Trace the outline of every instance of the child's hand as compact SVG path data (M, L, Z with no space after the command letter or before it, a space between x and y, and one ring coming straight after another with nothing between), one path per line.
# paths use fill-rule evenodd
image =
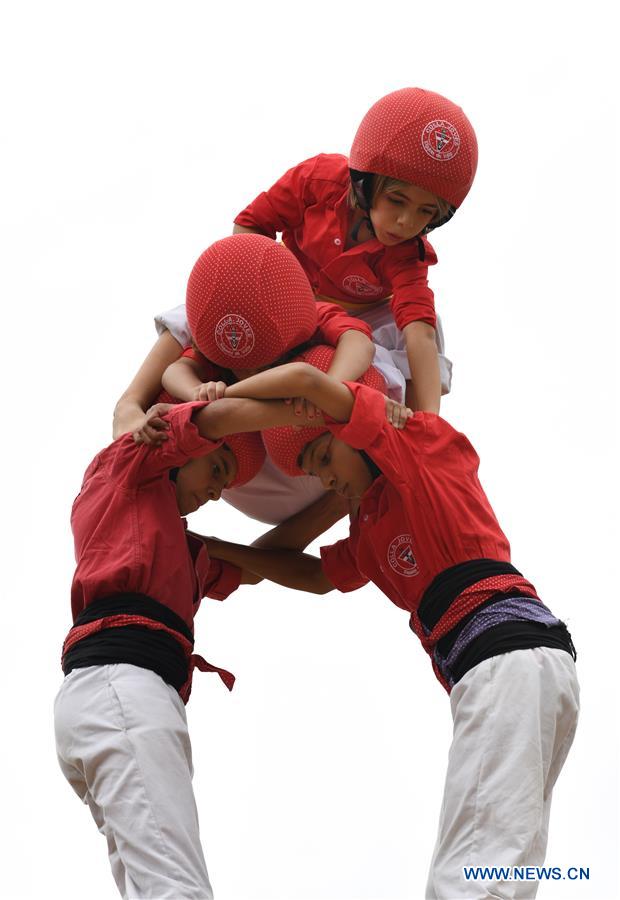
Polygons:
M295 416L306 416L311 419L321 417L321 411L311 402L300 397L295 398L288 398L283 401L288 405L293 405Z
M386 414L387 420L393 426L398 429L404 428L408 418L413 415L412 409L387 397L385 398Z
M210 401L223 398L225 395L227 384L221 381L211 381L198 385L194 390L194 400L208 400Z
M168 439L168 435L166 433L170 427L168 422L161 418L167 412L174 407L174 404L158 403L151 407L145 415L142 423L132 434L134 441L138 444L143 443L150 446L158 446Z

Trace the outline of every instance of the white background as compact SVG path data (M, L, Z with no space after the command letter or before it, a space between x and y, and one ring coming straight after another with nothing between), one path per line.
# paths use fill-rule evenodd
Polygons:
M617 166L611 3L315 2L23 2L4 5L0 25L1 122L2 378L5 395L2 449L3 564L1 894L8 898L106 898L115 896L103 839L56 768L51 705L61 678L58 653L70 623L69 590L73 561L68 515L87 462L111 438L112 407L154 339L153 313L183 300L185 281L194 260L210 242L230 232L234 214L291 165L318 152L347 152L357 124L370 104L392 89L416 84L442 92L462 104L479 134L480 162L475 187L454 220L432 238L441 261L431 276L455 368L454 387L442 413L471 437L482 458L482 479L512 544L514 562L536 585L545 602L568 623L578 649L583 711L578 737L555 794L547 864L590 867L590 882L542 885L540 898L617 898L617 704L618 588L613 425L617 408L614 379L614 177ZM218 900L402 900L422 897L438 816L450 731L449 703L401 612L374 589L317 598L265 585L243 589L223 604L205 602L197 620L197 649L238 675L232 696L214 677L197 675L189 712L196 771L195 784L208 863ZM194 516L195 529L251 541L261 528L221 503Z

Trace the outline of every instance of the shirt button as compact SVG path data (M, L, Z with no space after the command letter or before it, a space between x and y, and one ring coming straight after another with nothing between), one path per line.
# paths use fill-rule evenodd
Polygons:
M340 238L339 239L338 237L334 239L334 244L338 246L340 246L342 242Z
M362 518L364 522L368 520L368 514L364 514Z

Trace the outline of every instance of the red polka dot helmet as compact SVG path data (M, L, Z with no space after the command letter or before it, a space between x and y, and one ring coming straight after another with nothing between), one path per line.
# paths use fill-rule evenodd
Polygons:
M268 454L281 471L290 476L299 476L305 474L298 464L298 459L305 446L326 431L325 427L307 427L297 428L288 426L269 429L262 431L263 441ZM307 349L294 360L309 363L325 373L329 367L335 352L333 347L318 345ZM383 393L387 393L386 383L380 372L371 366L358 381Z
M261 469L264 463L266 455L265 448L259 432L244 432L227 436L224 441L235 457L237 464L237 472L234 480L230 483L229 488L238 487L247 483L253 479Z
M310 339L317 327L316 302L309 282L299 262L287 248L264 236L253 234L238 234L217 241L199 257L189 277L186 298L187 319L196 345L208 359L227 369L253 369L271 364L285 353Z
M226 436L224 443L230 448L237 462L237 471L234 481L230 483L229 488L241 486L254 478L262 467L266 457L266 453L260 432L246 432ZM155 403L171 403L176 404L180 402L166 391L162 390L156 399Z
M365 115L356 133L350 153L350 163L353 185L364 208L369 207L369 181L363 177L369 173L383 175L413 184L434 194L449 203L452 209L435 227L447 221L464 200L472 185L477 167L477 143L474 129L461 108L439 94L419 88L405 88L388 94L375 103Z

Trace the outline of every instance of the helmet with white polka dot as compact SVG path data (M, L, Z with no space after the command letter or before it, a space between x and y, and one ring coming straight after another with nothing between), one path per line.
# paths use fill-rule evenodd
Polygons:
M265 236L254 234L237 234L215 242L199 257L189 277L186 298L186 307L189 326L196 345L208 359L227 369L253 369L271 364L283 354L310 339L317 327L316 303L311 286L299 262L287 248Z
M237 470L234 480L227 486L230 488L242 486L253 479L260 471L264 463L266 455L260 432L243 432L227 436L224 441L235 457L237 465Z
M461 205L472 185L477 167L477 143L474 129L462 109L451 101L439 94L419 88L405 88L388 94L375 103L365 115L355 135L349 159L354 185L366 173L383 175L421 187L447 202L454 210ZM451 214L434 224L443 224Z
M298 464L299 457L307 444L314 440L326 431L325 427L293 427L286 426L263 430L262 436L268 455L281 471L290 476L299 476L305 474ZM334 348L324 345L315 345L302 353L293 361L301 361L312 365L325 373L332 361L335 352ZM371 366L357 381L385 394L387 390L385 380L379 371Z

